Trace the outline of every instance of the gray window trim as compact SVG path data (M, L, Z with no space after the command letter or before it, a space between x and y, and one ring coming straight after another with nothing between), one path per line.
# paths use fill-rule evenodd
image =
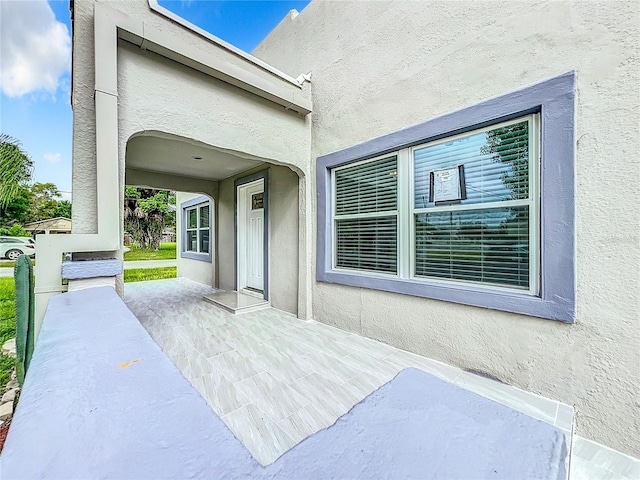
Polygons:
M212 252L214 243L213 238L213 233L212 229L213 223L213 208L211 200L209 197L203 195L184 202L180 204L182 221L180 234L182 239L180 256L184 258L212 263ZM210 216L209 221L209 236L210 246L208 254L191 252L185 250L186 240L186 224L187 226L186 210L193 207L202 204L208 204Z
M576 77L573 71L435 118L428 121L318 158L316 167L318 196L317 281L335 283L399 293L500 310L567 322L574 322L576 313L575 190L575 121ZM509 292L490 291L468 285L443 285L424 280L412 280L377 277L366 273L338 271L332 268L331 169L398 150L538 112L540 116L541 139L540 152L541 157L540 254L541 283L539 296Z

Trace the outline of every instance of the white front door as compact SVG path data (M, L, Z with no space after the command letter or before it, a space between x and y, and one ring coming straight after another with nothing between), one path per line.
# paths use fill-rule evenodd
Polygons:
M248 288L260 292L264 292L264 179L238 187L238 289Z

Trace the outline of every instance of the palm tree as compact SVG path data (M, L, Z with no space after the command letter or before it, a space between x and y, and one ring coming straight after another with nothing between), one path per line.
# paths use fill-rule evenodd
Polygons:
M29 156L22 150L22 146L17 140L6 134L0 134L0 209L6 208L10 202L19 195L21 187L30 180L33 168L33 162Z

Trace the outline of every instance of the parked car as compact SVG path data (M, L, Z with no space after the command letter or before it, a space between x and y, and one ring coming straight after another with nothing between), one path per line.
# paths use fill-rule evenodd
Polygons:
M0 258L6 258L14 261L19 255L24 254L31 256L35 255L35 241L28 237L20 237L0 236Z

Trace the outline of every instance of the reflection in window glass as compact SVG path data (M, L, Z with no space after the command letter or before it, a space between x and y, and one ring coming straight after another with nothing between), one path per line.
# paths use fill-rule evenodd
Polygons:
M186 248L187 251L197 252L198 251L197 246L197 232L198 231L195 230L191 231L187 231Z
M188 221L187 228L197 228L197 212L195 208L193 209L188 210Z
M469 135L452 140L427 146L414 151L414 204L416 209L432 207L434 203L430 198L431 172L463 165L466 196L460 203L464 205L504 201L527 199L529 194L529 123L525 121L483 132Z
M206 254L210 253L211 220L210 216L211 212L211 207L208 201L195 206L184 209L185 219L185 225L184 229L185 235L185 243L183 248L185 252L189 252Z
M199 233L199 247L200 247L199 251L202 253L209 253L209 237L210 235L209 230L200 230Z
M208 228L209 226L209 220L210 216L209 211L209 207L207 204L206 206L200 207L199 212L200 210L200 228Z
M529 289L529 208L525 206L519 207L417 214L415 218L415 276L438 278L512 286Z

